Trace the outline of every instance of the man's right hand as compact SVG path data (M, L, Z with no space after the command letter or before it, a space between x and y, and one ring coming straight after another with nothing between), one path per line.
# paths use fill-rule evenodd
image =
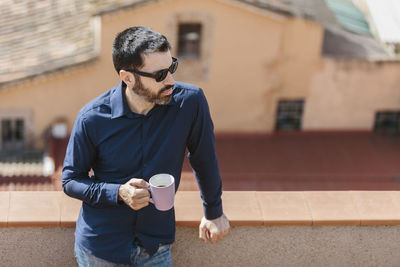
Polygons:
M149 184L145 180L137 178L132 178L126 183L121 185L119 189L118 200L123 201L130 207L135 210L138 210L144 207L148 206L150 198L150 194L148 190Z

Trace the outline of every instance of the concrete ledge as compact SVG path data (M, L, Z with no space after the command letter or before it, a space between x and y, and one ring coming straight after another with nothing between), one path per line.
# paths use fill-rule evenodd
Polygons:
M231 221L232 228L230 233L218 244L204 244L198 237L198 225L203 214L199 192L182 191L177 194L175 207L177 223L176 242L172 245L173 266L398 266L400 259L398 251L398 241L400 237L400 192L390 191L363 191L253 192L224 192L223 197L225 212ZM81 205L80 201L68 197L62 192L0 192L0 266L76 266L73 250L75 223Z
M198 237L198 229L193 227L176 227L176 242L172 245L173 267L234 266L286 266L290 267L307 266L313 267L328 266L399 266L400 258L398 251L398 245L400 238L400 226L370 226L366 227L354 226L238 226L232 228L230 233L220 242L216 244L204 244ZM2 227L0 231L0 266L77 266L74 257L74 227Z
M229 191L223 193L224 211L230 220L232 226L259 226L263 225L274 226L291 225L306 226L353 225L358 226L363 225L367 226L376 225L400 225L400 192L396 191L317 191L295 192L266 192L244 191ZM68 197L61 191L21 192L0 192L0 227L13 227L22 226L26 227L45 226L53 226L74 227L81 205L81 201ZM201 200L198 191L181 191L177 193L175 205L177 226L198 226L203 214Z

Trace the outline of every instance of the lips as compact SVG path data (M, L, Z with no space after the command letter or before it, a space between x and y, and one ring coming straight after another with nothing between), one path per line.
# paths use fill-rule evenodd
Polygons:
M173 91L173 89L171 88L169 89L168 89L162 93L164 94L162 95L168 96L166 95L171 95Z

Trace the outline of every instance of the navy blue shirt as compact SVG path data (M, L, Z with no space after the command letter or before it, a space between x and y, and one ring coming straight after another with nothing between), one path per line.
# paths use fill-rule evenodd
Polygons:
M157 251L159 244L173 243L175 234L175 222L174 209L167 211L159 211L151 204L137 211L124 204L118 202L118 187L132 178L141 178L148 181L151 176L160 173L168 173L175 177L176 191L179 185L186 147L189 152L188 156L199 186L206 219L215 219L222 215L222 186L215 149L215 141L212 122L207 102L202 90L192 85L176 82L171 101L165 105L156 105L145 115L133 113L129 108L124 93L125 88L121 83L90 102L79 112L71 134L65 157L62 179L63 190L68 195L83 201L77 222L75 234L76 242L95 256L112 262L129 264L131 251L136 237L151 255ZM89 173L92 168L94 174L89 177Z

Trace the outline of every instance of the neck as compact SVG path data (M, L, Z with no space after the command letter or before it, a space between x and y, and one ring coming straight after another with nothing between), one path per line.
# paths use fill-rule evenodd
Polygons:
M124 93L127 101L127 103L131 111L138 114L146 115L155 105L156 104L147 101L135 93L134 93L132 89L125 87Z

